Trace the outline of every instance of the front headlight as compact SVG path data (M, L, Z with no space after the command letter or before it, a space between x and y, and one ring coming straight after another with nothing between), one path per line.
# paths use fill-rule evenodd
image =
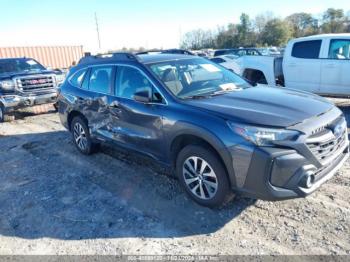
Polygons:
M10 80L3 80L1 81L0 82L0 89L4 90L5 91L13 91L15 87L14 81Z
M229 122L229 126L234 132L242 137L247 140L259 146L273 146L274 142L283 141L293 141L297 139L300 134L298 131L289 130L283 129L274 129L258 127L246 125L237 124Z
M65 75L63 74L59 74L54 77L56 77L56 81L57 85L59 85L63 83L65 79Z

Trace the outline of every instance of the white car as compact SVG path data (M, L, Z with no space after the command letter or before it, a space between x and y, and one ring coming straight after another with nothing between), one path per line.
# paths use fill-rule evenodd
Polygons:
M328 34L326 35L317 35L295 39L290 41L285 50L283 57L251 56L241 57L235 60L236 64L240 67L238 71L245 78L254 83L267 84L270 86L284 86L295 89L311 92L322 95L326 95L342 97L346 97L350 96L350 34Z
M262 55L267 56L280 56L281 54L281 53L278 49L277 47L269 47L265 48L260 48L258 49Z
M221 55L223 56L219 56L209 59L213 62L219 64L224 67L237 74L241 74L240 68L240 64L236 61L239 57L240 56L232 55Z

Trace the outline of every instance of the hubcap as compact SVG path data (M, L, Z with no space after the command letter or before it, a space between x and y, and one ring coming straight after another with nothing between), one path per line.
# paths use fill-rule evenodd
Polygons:
M217 177L215 173L209 164L203 159L199 157L190 157L184 162L183 167L183 175L185 182L187 186L194 195L201 199L205 200L212 199L215 195L217 191L218 186L218 182Z
M78 147L83 151L87 149L87 141L86 134L83 127L80 123L76 122L74 126L74 133L73 131L75 141Z

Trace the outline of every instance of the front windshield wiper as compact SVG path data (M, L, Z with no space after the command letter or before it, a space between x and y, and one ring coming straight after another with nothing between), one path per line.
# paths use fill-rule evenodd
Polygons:
M224 90L220 90L206 94L206 95L211 96L223 95L229 93L236 91L239 91L243 89L240 88L236 88L238 89Z
M182 98L185 99L202 99L210 97L210 94L204 94L206 95L202 94L198 94L200 95L196 95L186 96Z
M221 90L210 92L194 95L183 97L183 99L199 99L211 97L215 96L222 95L236 91L240 91L244 89L240 88L237 88L235 89L225 90Z

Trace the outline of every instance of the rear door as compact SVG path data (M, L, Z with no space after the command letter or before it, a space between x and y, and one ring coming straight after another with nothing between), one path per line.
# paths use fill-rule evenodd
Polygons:
M320 88L321 68L322 60L320 59L320 55L322 40L308 40L306 41L295 42L287 54L283 62L283 66L285 81L285 86L288 88L298 89L300 90L318 93Z
M109 102L112 97L112 89L114 81L113 81L115 73L115 67L110 65L103 65L99 66L95 66L91 67L89 73L85 78L82 86L84 89L88 89L89 96L82 99L84 102L82 107L80 110L88 120L90 129L93 135L96 135L101 138L110 138L110 125L109 106Z
M141 70L135 67L126 65L118 66L115 80L114 99L110 100L109 109L110 116L112 120L112 124L113 140L117 143L149 155L157 159L162 159L164 155L163 130L163 116L162 118L163 107L166 106L166 102L150 80ZM143 103L135 101L133 97L136 92L148 90L153 99L151 103Z
M337 95L350 95L350 39L329 39L326 44L327 48L326 58L323 61L322 65L321 84L320 93L326 94Z

